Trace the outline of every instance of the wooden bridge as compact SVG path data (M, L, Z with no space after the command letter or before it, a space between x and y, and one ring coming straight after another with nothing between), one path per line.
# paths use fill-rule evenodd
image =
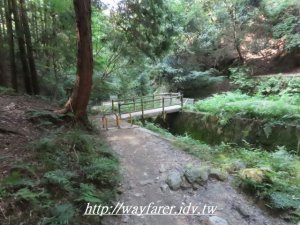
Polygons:
M111 102L107 102L103 105L110 108L110 112L105 113L101 116L102 120L103 128L107 128L106 129L115 123L115 126L120 127L121 120L125 120L131 123L135 119L144 119L160 115L165 115L169 113L173 113L178 112L182 109L185 101L189 101L189 99L184 99L181 93L162 93L160 94L140 97L136 97L125 99L121 99L111 100ZM110 123L113 121L113 124Z

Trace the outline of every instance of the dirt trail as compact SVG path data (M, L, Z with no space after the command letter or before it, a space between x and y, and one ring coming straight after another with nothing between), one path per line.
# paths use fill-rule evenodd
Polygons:
M274 218L253 204L242 194L237 192L228 182L222 182L214 180L209 180L207 184L200 187L197 191L189 187L184 190L172 191L169 189L162 191L161 187L165 187L165 181L169 171L176 169L180 171L188 164L202 163L197 159L177 149L168 142L157 135L142 128L137 127L129 128L113 129L104 132L107 139L113 149L119 156L121 164L121 171L123 178L121 189L122 193L119 197L118 201L130 206L148 206L152 201L155 205L164 206L176 206L176 210L181 206L190 204L203 208L204 204L212 206L217 206L216 216L223 218L231 225L278 225L289 224L280 219ZM146 216L106 216L104 219L104 224L109 225L119 224L138 225L191 225L208 224L208 216Z

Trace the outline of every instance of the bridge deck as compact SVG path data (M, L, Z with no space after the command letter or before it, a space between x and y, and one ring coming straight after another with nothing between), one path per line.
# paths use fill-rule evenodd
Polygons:
M131 113L131 117L136 118L141 118L143 114L144 119L145 118L147 118L156 116L162 113L163 112L163 108L155 108L157 109L153 109L145 110L142 114L142 111L137 112L133 112ZM181 109L181 105L172 105L174 106L170 106L164 107L164 112L166 113L170 113L179 112ZM121 114L121 118L124 119L130 118L130 114L128 113L123 113L125 114Z

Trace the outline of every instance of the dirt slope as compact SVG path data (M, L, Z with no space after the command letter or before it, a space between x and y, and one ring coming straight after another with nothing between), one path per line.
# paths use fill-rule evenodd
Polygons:
M14 96L2 95L0 98L0 179L6 176L11 165L17 161L22 160L26 160L30 155L27 151L26 147L28 143L37 138L42 132L36 124L34 124L26 119L26 112L33 110L49 110L53 109L53 105L51 105L47 102L34 97L24 96Z

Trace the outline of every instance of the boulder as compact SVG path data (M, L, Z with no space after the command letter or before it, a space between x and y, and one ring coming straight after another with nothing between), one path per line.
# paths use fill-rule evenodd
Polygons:
M179 172L175 170L173 171L171 171L168 175L167 180L166 178L166 183L167 183L171 190L176 190L180 189L180 187L182 183L182 178L180 172Z
M228 178L228 173L220 170L221 169L211 169L209 175L210 178L212 178L222 181L226 181Z
M210 168L207 166L189 166L185 171L184 175L189 183L193 183L202 184L208 180L209 172L210 172Z

